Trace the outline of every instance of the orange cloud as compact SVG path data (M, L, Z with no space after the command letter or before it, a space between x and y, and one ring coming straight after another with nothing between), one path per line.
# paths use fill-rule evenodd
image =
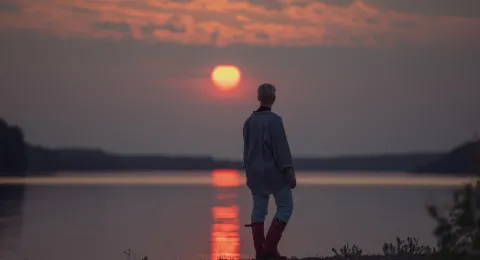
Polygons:
M174 42L184 44L199 44L223 46L234 44L301 46L330 45L388 45L400 43L425 44L480 42L480 34L473 28L480 27L480 18L437 15L425 15L401 12L390 9L380 9L361 0L346 1L343 5L327 0L271 0L267 1L255 0L178 0L174 1L158 0L21 0L0 6L0 30L25 29L36 29L46 31L60 36L79 37L95 37L132 38L142 41Z

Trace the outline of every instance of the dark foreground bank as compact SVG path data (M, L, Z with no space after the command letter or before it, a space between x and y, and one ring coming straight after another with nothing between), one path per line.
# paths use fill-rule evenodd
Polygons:
M361 256L357 258L339 257L335 256L331 257L318 257L306 258L302 258L302 260L351 260L406 260L459 260L478 260L480 256L469 256L463 257L455 256L447 257L427 255L419 256L412 256L404 257L400 256L396 257L376 255L368 255L364 256ZM295 259L297 258L293 258L291 259Z

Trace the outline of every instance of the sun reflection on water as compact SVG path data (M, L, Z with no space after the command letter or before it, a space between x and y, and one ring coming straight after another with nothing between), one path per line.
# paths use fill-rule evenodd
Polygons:
M212 172L212 182L217 191L216 201L215 205L212 209L213 222L211 236L211 260L216 260L220 258L227 259L238 259L240 256L239 250L240 246L239 225L239 208L235 200L237 198L236 187L241 186L241 180L240 175L237 171L231 170L217 170Z

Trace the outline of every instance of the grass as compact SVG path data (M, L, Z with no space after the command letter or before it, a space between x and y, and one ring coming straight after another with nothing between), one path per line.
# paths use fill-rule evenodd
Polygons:
M338 249L332 248L333 256L298 258L293 257L289 260L480 260L480 255L470 254L458 252L453 252L449 250L439 249L433 246L423 245L419 243L419 239L409 237L403 241L401 238L397 237L394 243L390 242L385 242L382 248L383 254L364 254L362 249L355 245L346 244L342 247ZM224 259L220 258L219 260L233 260L231 259Z

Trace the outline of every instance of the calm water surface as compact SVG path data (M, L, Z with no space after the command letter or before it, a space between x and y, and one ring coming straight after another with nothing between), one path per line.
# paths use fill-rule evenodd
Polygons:
M248 223L252 203L248 189L244 187L244 179L242 173L234 171L215 171L200 173L79 174L69 173L46 178L12 179L0 179L0 259L59 260L128 259L124 251L131 248L133 259L148 255L150 259L215 259L219 256L248 258L253 254L250 230L242 226ZM331 247L341 247L344 243L355 243L368 252L380 252L383 242L400 237L415 236L425 243L435 243L431 233L435 223L427 216L425 203L436 203L443 205L449 202L452 188L472 179L429 177L393 174L299 173L298 178L299 185L294 191L295 211L281 244L282 254L300 256L331 255ZM273 198L270 205L269 222L274 212Z

